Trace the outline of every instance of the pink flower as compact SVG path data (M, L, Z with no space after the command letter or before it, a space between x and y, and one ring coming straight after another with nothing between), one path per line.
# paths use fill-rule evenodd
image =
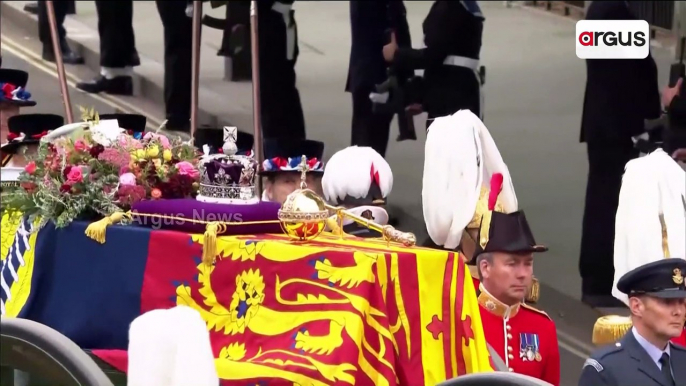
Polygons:
M122 166L119 171L119 175L122 175L130 172L130 169L128 165L126 166Z
M136 178L134 174L132 173L125 173L119 176L119 182L121 185L125 185L132 186L136 185Z
M178 162L175 166L177 169L180 175L187 175L193 178L198 178L199 176L199 172L191 163L186 161Z
M168 138L167 137L163 135L159 135L158 138L157 138L164 149L170 149L171 147L171 145Z
M85 151L89 148L88 147L84 141L80 139L74 143L74 146L75 150L80 152Z
M171 145L169 140L166 136L159 134L151 132L147 132L143 138L146 141L157 141L163 148L164 149L170 149Z
M72 183L77 183L82 181L83 179L83 174L80 168L76 167L72 167L67 175L67 180Z
M122 134L118 137L118 141L119 145L125 149L130 150L141 149L143 148L143 144L138 140L134 138L127 134Z
M25 167L25 172L30 175L34 174L36 170L36 165L34 161L30 161Z
M102 153L98 154L98 160L109 163L119 168L129 165L131 159L130 154L126 151L122 149L112 148L105 148Z

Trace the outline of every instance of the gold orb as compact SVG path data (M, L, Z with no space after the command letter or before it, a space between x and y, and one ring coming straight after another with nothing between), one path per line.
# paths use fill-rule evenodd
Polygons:
M326 220L329 216L324 200L311 190L306 188L296 190L288 195L280 210L278 211L278 215L283 232L295 241L308 241L314 239L324 230Z

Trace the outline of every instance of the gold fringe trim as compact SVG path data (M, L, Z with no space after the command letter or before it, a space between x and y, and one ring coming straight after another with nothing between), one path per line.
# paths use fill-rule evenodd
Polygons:
M659 218L661 224L662 238L662 244L663 254L664 258L669 258L671 257L669 249L669 243L667 230L666 223L664 219L664 215L660 213Z
M480 229L479 242L482 249L485 249L488 243L489 239L490 227L492 215L492 211L486 211L482 217Z
M86 236L104 245L106 240L105 236L107 227L120 222L124 219L131 220L135 217L144 218L154 218L188 222L196 224L206 224L206 229L204 235L202 260L206 264L211 265L215 260L217 252L217 236L225 232L229 226L244 225L280 224L279 220L250 221L236 222L211 221L211 222L180 217L127 211L128 212L116 212L109 216L103 218L88 225L85 232Z
M536 277L532 277L532 284L530 288L529 288L525 299L527 303L537 303L540 297L540 285L539 281Z
M628 317L614 315L602 316L597 320L593 328L592 340L593 344L600 346L615 343L627 333L631 329L632 325L631 319Z

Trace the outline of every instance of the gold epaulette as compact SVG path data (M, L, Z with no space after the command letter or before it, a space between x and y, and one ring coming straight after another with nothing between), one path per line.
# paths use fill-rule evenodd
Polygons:
M544 311L538 309L528 304L524 303L522 303L521 306L526 309L532 311L533 311L546 317L547 319L552 320L552 318Z
M632 325L631 319L628 317L613 315L609 315L598 318L593 328L592 339L593 344L601 346L615 343L627 333L631 329Z
M539 281L536 277L532 277L532 284L530 288L528 290L525 299L527 303L537 303L540 297L540 285Z

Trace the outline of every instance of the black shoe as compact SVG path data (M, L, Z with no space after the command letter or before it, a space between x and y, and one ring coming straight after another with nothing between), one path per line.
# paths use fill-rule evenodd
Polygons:
M582 302L593 308L626 308L625 304L611 295L591 295L583 294L582 297Z
M133 95L133 84L132 77L128 76L120 76L110 79L105 78L103 75L89 82L80 82L75 85L77 89L90 93L98 93L103 92L116 95L125 95L129 96Z
M25 12L35 15L39 14L38 13L38 6L37 2L26 3L23 9Z
M84 59L79 55L72 51L69 47L65 41L62 45L62 59L65 64L79 65L84 63ZM44 45L43 47L42 58L43 60L54 63L56 59L51 45L50 47Z

